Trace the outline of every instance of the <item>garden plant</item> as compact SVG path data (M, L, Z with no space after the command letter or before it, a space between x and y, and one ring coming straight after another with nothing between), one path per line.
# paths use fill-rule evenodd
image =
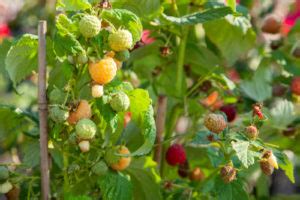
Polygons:
M39 105L37 94L38 58L41 53L38 34L28 33L4 40L0 47L0 72L11 81L7 88L18 95L32 94L25 107L4 100L0 105L0 151L15 151L21 162L0 163L0 191L9 199L42 199L91 200L97 199L114 200L204 199L240 200L270 198L268 184L273 172L283 172L290 183L295 183L294 165L300 150L297 143L299 126L300 100L300 20L288 30L282 31L283 18L278 18L273 12L274 2L259 8L253 14L253 1L241 1L238 5L235 0L219 1L193 0L114 0L110 1L88 0L57 0L54 18L49 17L46 41L46 83L47 104L44 111L47 116L47 145L48 157L40 158L40 127L42 116L37 114ZM40 178L46 172L40 169L43 162L48 163L50 186L44 185ZM49 193L43 194L41 187L49 187Z

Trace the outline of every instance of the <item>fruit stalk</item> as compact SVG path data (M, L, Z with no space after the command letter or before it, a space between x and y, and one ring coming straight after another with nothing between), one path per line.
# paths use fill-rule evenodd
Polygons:
M49 167L48 160L49 162L48 151L48 139L47 114L48 116L47 109L46 86L46 33L47 25L46 21L39 21L38 30L38 64L39 62L38 71L38 95L39 115L40 123L39 121L40 135L40 146L41 176L42 200L48 200L50 187L49 186Z
M159 96L158 101L157 113L156 118L156 131L157 129L156 136L156 146L154 154L154 161L158 162L157 163L158 168L160 167L162 150L162 145L163 135L165 127L166 112L167 106L167 97L165 96Z

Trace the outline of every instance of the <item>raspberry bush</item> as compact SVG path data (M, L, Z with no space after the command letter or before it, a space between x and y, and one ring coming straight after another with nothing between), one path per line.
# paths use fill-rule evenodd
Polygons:
M235 200L272 198L266 183L276 184L271 177L280 174L291 184L296 184L294 166L297 162L297 154L300 150L297 143L299 126L300 75L298 49L300 22L296 23L290 30L284 32L283 15L277 16L274 4L258 6L251 1L241 0L237 5L234 0L221 1L150 1L122 0L106 1L84 0L59 0L56 4L56 16L48 19L47 51L48 146L50 165L50 199L82 200L101 199L105 200L214 199ZM6 40L1 44L0 57L1 74L10 80L9 88L28 101L22 104L6 99L5 104L0 103L0 147L13 153L20 160L0 164L0 191L9 199L15 196L20 199L37 199L41 197L40 189L39 126L40 120L37 116L36 82L38 47L38 35L26 33L20 37Z

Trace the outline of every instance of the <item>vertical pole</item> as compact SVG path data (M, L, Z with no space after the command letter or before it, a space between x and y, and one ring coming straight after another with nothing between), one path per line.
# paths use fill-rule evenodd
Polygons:
M156 127L157 131L156 136L156 146L154 154L154 161L156 161L158 166L158 170L160 168L162 152L162 145L163 135L165 127L166 114L167 104L167 97L165 96L159 96L158 99L158 104L156 118Z
M47 119L48 111L47 107L46 88L46 37L47 25L46 21L39 21L38 28L38 65L39 63L38 70L38 95L39 117L40 139L40 154L41 178L42 200L48 200L49 196L49 189L50 191L49 180L48 147L48 136Z

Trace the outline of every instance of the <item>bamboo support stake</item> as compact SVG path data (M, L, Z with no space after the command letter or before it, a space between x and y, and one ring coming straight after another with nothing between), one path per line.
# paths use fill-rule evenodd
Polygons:
M156 127L157 131L156 136L156 142L157 146L156 146L154 155L154 159L157 163L159 169L160 167L162 150L163 132L164 134L166 116L167 102L167 97L165 96L159 96L158 100L158 104L156 118Z
M49 165L48 160L49 162L48 151L48 134L47 119L48 111L47 107L46 88L46 39L47 25L46 21L39 21L38 28L38 65L39 63L38 70L38 94L39 116L40 140L40 152L41 180L42 200L48 200L50 187L49 184Z

